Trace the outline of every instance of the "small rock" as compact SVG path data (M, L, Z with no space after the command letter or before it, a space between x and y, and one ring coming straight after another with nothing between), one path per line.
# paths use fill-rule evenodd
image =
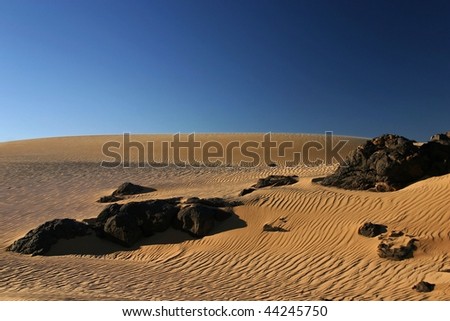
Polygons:
M298 182L298 176L291 176L273 175L267 176L269 177L259 179L255 185L254 188L258 189L259 188L267 187L268 186L274 186L272 187L278 186L289 185L294 184Z
M138 185L128 182L126 182L122 184L112 193L112 196L119 196L132 195L151 192L156 191L155 189Z
M387 232L387 226L379 224L375 224L370 222L365 222L358 230L358 234L359 234L366 237L375 237L386 232Z
M287 232L289 231L279 226L273 226L270 224L264 224L263 229L263 231L268 232Z
M389 236L390 237L400 237L404 235L405 234L401 231L392 231Z
M432 284L425 281L422 281L417 284L413 286L414 287L412 288L418 292L430 292L434 290L435 284Z
M123 198L112 195L107 195L109 196L104 196L100 198L97 202L102 203L109 203L116 202L122 200L123 200Z
M255 191L256 189L252 187L248 188L247 188L243 190L239 193L239 196L243 196L251 193Z

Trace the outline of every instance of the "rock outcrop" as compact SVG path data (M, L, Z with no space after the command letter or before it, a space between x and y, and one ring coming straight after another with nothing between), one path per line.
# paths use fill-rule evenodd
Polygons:
M61 239L69 239L87 235L92 232L92 231L87 224L71 219L65 218L67 219L56 219L47 222L30 231L23 237L15 241L12 245L8 247L9 251L25 254L38 255L42 255L46 253L50 250L51 246Z
M442 175L450 173L450 154L449 133L434 135L431 141L421 145L401 136L389 134L375 138L358 147L339 167L335 173L323 179L320 184L327 186L334 186L347 189L358 190L371 190L383 192L398 190L410 184L429 177Z

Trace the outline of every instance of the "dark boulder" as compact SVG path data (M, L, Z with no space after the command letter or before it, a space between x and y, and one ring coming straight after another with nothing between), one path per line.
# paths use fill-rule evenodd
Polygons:
M49 251L52 245L61 239L69 239L89 234L91 230L87 224L71 219L56 219L45 223L30 231L23 237L14 242L8 249L10 251L26 254L38 255L42 255Z
M156 191L155 189L134 184L129 182L126 182L122 184L112 193L112 196L119 196L132 195L151 192Z
M243 196L251 193L255 191L256 189L252 187L244 189L239 193L239 196Z
M434 290L435 286L435 284L432 284L425 281L422 281L414 285L412 289L416 290L418 292L430 292Z
M102 203L110 203L119 201L124 199L122 197L118 197L113 195L107 195L109 196L104 196L100 198L97 202Z
M360 146L347 157L334 174L324 178L320 183L326 186L334 186L347 189L360 190L371 190L385 192L399 189L425 178L450 173L450 145L445 143L447 135L442 135L430 142L420 145L402 136L388 134L373 139Z
M358 234L359 234L366 237L375 237L379 235L387 232L387 226L378 224L376 224L369 222L365 222L358 230Z
M179 223L178 227L196 237L202 237L207 235L215 226L215 221L222 221L230 217L233 214L230 212L222 209L201 204L194 204L179 210L177 217Z
M170 227L177 214L179 209L176 202L172 199L167 200L153 200L141 202L131 202L123 205L113 204L102 211L96 219L97 227L103 227L104 236L109 237L121 244L127 246L131 246L144 236L149 236L157 232L162 232Z
M378 253L379 257L397 261L408 259L413 257L413 253L417 248L415 245L415 239L410 239L406 245L400 245L399 247L395 247L392 243L385 242L385 241L381 242L378 246Z
M298 182L298 176L291 176L273 175L267 176L269 177L259 179L255 185L253 187L257 189L269 186L274 186L272 187L278 186L289 185L294 184Z

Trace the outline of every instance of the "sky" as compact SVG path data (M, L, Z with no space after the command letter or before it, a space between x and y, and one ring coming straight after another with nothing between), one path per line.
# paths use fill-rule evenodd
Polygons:
M251 132L322 133L329 131L342 135L372 137L387 133L400 134L412 139L425 140L435 133L450 130L450 1L418 1L272 0L177 0L115 1L111 0L9 1L0 0L0 141L56 136L134 133Z

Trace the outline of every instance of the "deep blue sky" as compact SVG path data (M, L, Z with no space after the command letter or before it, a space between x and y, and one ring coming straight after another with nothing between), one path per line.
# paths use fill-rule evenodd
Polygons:
M450 1L344 1L340 0L282 1L171 0L145 1L34 1L0 1L0 141L36 137L114 133L238 132L292 132L321 133L330 130L338 134L372 137L390 131L421 141L436 132L450 130Z

